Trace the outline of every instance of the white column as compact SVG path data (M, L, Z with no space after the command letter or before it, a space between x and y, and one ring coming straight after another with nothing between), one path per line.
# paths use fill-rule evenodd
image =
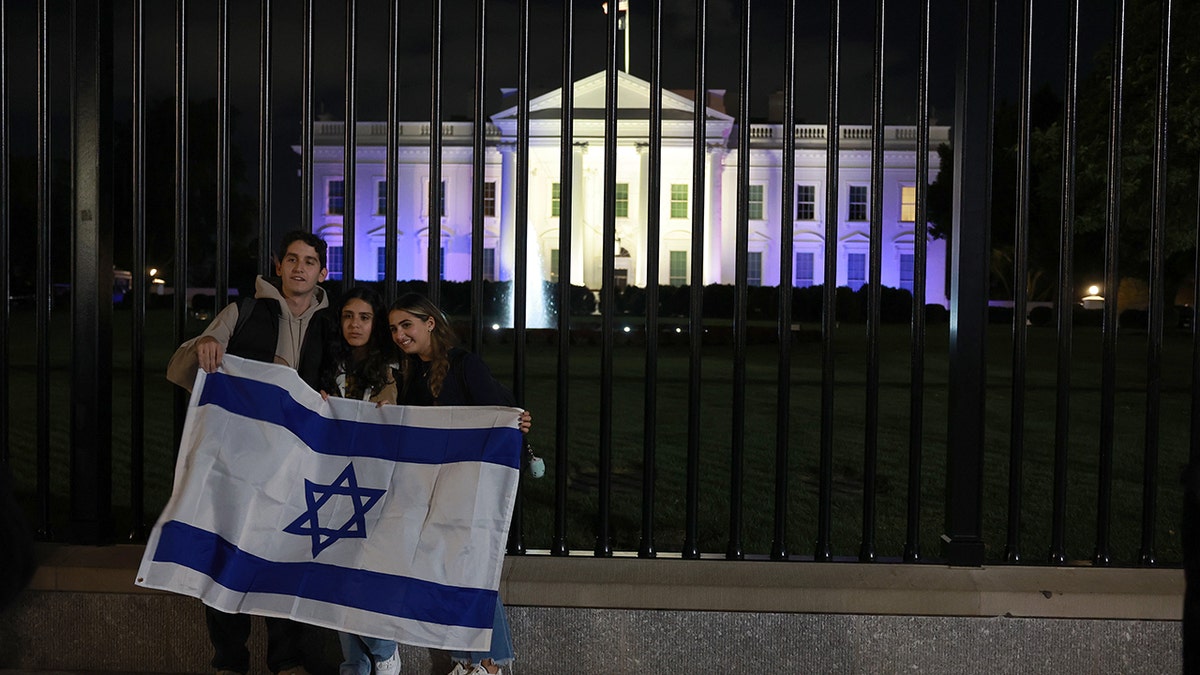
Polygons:
M515 254L511 243L514 239L516 189L515 185L515 144L508 142L497 145L501 155L501 172L500 195L501 203L499 235L497 245L499 253L497 280L508 280L512 278L515 261Z
M636 250L632 252L634 269L629 283L645 288L649 282L646 277L648 264L649 236L648 230L649 216L649 144L639 142L636 146L640 161L638 187L637 213L635 221L637 229L635 240Z
M572 151L572 183L570 190L572 205L572 222L566 224L571 229L571 240L570 283L574 285L586 285L585 270L585 229L587 201L586 199L584 158L589 145L585 142L575 142ZM560 228L564 225L560 220Z
M715 145L709 145L706 149L706 169L708 180L706 191L706 210L707 214L704 233L705 245L704 284L721 283L722 275L723 237L723 184L722 177L725 148Z

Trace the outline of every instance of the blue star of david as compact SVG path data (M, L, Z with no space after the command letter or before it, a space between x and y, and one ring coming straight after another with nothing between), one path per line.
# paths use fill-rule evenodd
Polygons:
M342 538L366 538L365 516L387 490L360 487L351 462L333 482L327 485L305 479L307 511L282 530L291 534L312 537L312 554L314 558L325 549ZM336 495L349 496L354 506L354 514L338 528L320 526L320 508Z

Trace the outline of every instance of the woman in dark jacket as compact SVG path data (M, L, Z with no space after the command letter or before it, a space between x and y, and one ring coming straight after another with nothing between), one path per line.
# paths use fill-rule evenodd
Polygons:
M401 351L397 384L397 403L404 405L515 405L512 395L494 379L481 358L456 346L457 339L444 313L422 295L410 293L398 298L389 311L388 324L393 342ZM509 628L503 607L498 600L494 619L491 649L485 652L452 652L451 657L456 663L451 675L479 675L502 672L501 667L510 664L514 657ZM520 422L521 431L528 432L531 416L525 411Z

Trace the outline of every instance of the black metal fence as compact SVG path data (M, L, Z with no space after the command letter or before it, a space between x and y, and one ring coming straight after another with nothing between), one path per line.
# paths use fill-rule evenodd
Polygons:
M1193 319L1197 290L1197 84L1173 80L1178 65L1195 63L1199 11L1180 3L1119 0L1081 12L1080 2L814 2L713 3L630 0L628 11L601 13L599 3L478 0L474 3L264 0L253 8L226 0L159 2L41 1L0 3L0 286L2 459L46 539L111 543L125 525L136 540L162 503L147 503L148 459L173 451L161 438L147 444L146 426L177 409L152 392L163 365L145 361L158 340L176 344L197 331L183 288L207 286L222 306L245 260L267 275L274 235L313 218L314 124L329 106L344 117L344 194L356 195L357 122L387 112L387 204L397 204L399 129L403 118L428 120L428 205L442 201L443 122L472 120L472 195L483 195L488 126L501 87L514 85L517 117L512 335L504 344L517 400L530 402L529 372L546 372L539 444L551 467L545 500L520 507L509 551L578 555L580 522L595 536L594 555L722 555L728 558L902 560L978 565L987 560L1152 565L1179 517L1175 470L1199 452L1200 337ZM703 283L690 284L683 318L663 313L659 284L647 282L633 371L615 282L600 285L598 317L579 317L569 283L556 284L557 323L543 351L527 327L529 205L531 95L561 87L560 185L576 182L574 81L597 63L608 73L604 93L602 279L616 278L618 80L623 38L637 25L637 65L651 92L686 89L694 100L690 280L705 279L706 105L710 88L736 91L734 148L748 152L759 100L782 91L782 186L794 185L800 110L828 128L870 125L869 262L861 323L843 319L835 283L823 284L812 331L797 314L799 289L780 283L771 319L751 318L749 266L750 170L738 170L732 311L714 319ZM884 320L882 279L885 124L914 124L915 219L947 240L948 319L925 307L927 236L915 235L909 330L898 340ZM648 97L647 280L660 277L664 113L660 96ZM474 350L495 349L485 314L484 206L473 199L469 342ZM838 278L841 133L825 133L824 279ZM784 188L778 205L779 279L793 279L794 193ZM152 328L161 299L142 275L160 254L173 288L170 338ZM953 140L938 180L929 185L934 115L952 116ZM397 293L397 208L387 208L385 293ZM355 208L343 215L345 279L354 279ZM571 279L572 228L558 230L558 279ZM129 298L113 311L114 266L132 270ZM1088 277L1104 290L1098 311L1078 307ZM887 545L877 539L883 491L890 495ZM527 547L526 519L548 526L539 546ZM713 440L712 397L730 421ZM561 222L572 223L572 190L561 191ZM632 393L645 405L631 421L620 402ZM746 394L767 389L774 408L765 412ZM586 324L599 349L581 349L577 329ZM1131 508L1141 516L1133 529L1113 525ZM438 303L444 283L431 272L427 292ZM429 245L427 270L440 270L442 251ZM1095 528L1085 553L1070 533ZM439 218L429 218L429 242L440 241ZM1049 553L1022 545L1032 530ZM749 337L771 326L767 349ZM1144 364L1130 367L1129 351L1144 350ZM571 413L591 405L584 429ZM858 502L862 527L845 526ZM580 372L599 392L580 393ZM1082 509L1067 496L1094 495ZM553 364L531 364L552 348ZM663 454L668 437L682 452Z

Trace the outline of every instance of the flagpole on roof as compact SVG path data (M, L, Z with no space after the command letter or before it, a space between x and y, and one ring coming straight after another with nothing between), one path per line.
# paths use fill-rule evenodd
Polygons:
M618 5L618 12L624 13L620 19L619 26L624 35L624 44L623 67L624 72L630 75L630 25L629 0L619 0ZM607 14L608 10L608 2L602 2L602 10Z

